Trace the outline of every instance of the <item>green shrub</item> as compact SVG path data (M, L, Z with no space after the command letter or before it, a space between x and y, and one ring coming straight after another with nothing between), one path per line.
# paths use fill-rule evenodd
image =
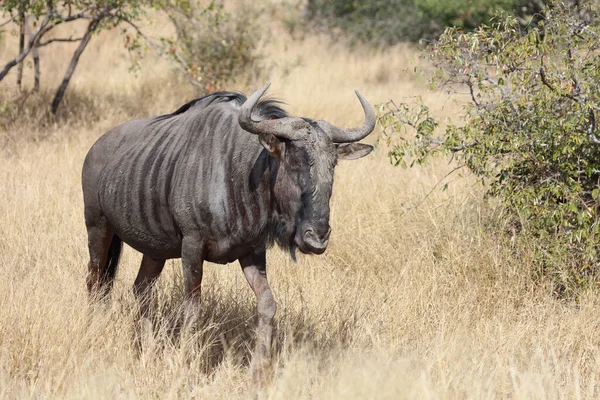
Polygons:
M381 45L387 45L405 41L417 41L422 35L423 29L420 18L412 0L375 0L371 1L363 0L354 1L346 0L337 0L331 1L317 0L309 3L309 10L308 14L314 27L331 31L338 30L341 36L348 38L352 42L366 42Z
M176 29L176 38L171 40L163 39L163 44L167 44L170 55L174 61L185 68L186 76L189 81L194 81L207 91L212 91L223 86L227 82L233 81L243 72L255 64L259 58L256 48L261 35L261 30L258 21L260 9L244 7L233 13L225 12L222 0L213 0L206 6L202 6L193 1L188 3L177 2L167 8L169 17Z
M380 45L386 45L408 41L417 41L422 38L430 38L439 35L446 26L456 26L462 29L472 29L484 23L488 23L498 11L512 11L517 8L519 0L503 0L499 1L487 0L453 1L437 0L337 0L332 1L320 0L309 1L308 10L308 17L314 21L316 25L330 29L335 28L340 29L344 36L349 36L352 41L368 42Z
M418 10L423 23L429 22L430 28L423 32L425 35L436 36L443 31L444 27L455 27L464 30L472 30L483 24L489 24L491 19L499 12L516 12L519 0L472 0L468 1L460 0L414 0L415 6Z
M507 209L506 220L518 239L534 241L541 272L553 278L560 292L574 290L582 285L597 284L600 273L600 141L596 121L600 105L600 56L600 22L593 6L560 6L546 9L543 22L523 36L516 18L505 18L490 27L481 27L470 33L463 33L451 27L427 50L437 70L432 79L434 87L444 84L446 88L471 94L460 120L449 124L441 134L436 133L438 124L424 104L415 109L405 104L396 106L391 103L381 118L389 133L405 132L403 140L390 151L391 160L398 165L409 166L425 163L433 156L452 154L460 167L468 169L486 186L489 195L502 201Z

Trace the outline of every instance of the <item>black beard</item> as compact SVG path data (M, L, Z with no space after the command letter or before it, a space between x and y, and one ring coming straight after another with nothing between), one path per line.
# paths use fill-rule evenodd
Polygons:
M293 245L289 247L290 256L293 262L295 262L297 261L296 256L296 250L297 246L295 245Z
M294 240L295 236L295 231L293 228L290 232L289 225L281 218L275 218L269 222L267 230L267 242L269 246L271 246L276 243L282 250L288 250L293 261L296 261L296 257L295 253L297 247Z

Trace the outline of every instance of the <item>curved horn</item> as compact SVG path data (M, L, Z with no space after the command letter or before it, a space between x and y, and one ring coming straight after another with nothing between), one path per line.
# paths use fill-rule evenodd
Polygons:
M364 123L360 126L355 128L350 128L344 129L330 124L331 128L329 133L331 134L333 142L338 143L350 143L359 141L368 135L374 130L376 123L376 114L373 108L363 96L357 91L355 91L364 111L365 117Z
M252 113L254 108L258 101L270 86L270 81L262 88L254 92L244 103L239 111L238 120L240 126L245 130L254 134L271 134L278 137L293 140L299 139L305 131L302 129L307 127L308 123L301 118L291 117L270 120L254 121L252 118Z

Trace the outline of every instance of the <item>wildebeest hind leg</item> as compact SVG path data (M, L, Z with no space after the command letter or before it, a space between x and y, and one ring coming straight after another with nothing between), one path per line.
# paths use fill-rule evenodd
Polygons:
M88 264L87 287L90 297L104 298L109 293L115 276L119 258L121 251L121 239L115 235L104 218L100 218L92 223L88 218L86 221L88 236L88 247L90 256L90 260Z
M271 356L273 319L276 312L277 306L273 298L266 274L266 252L264 250L259 253L250 255L239 260L245 276L249 284L253 290L257 298L257 306L258 322L256 348L251 365L251 372L256 380L260 380L264 373L264 368L269 364Z

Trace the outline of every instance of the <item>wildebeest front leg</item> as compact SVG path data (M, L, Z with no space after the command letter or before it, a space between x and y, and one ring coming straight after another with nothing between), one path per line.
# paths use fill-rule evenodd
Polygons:
M255 352L251 366L251 371L255 378L260 377L265 366L270 362L272 341L272 323L277 307L272 295L270 287L267 280L266 269L266 252L264 250L259 253L250 255L239 260L245 276L249 284L253 290L257 298L257 310L258 318L257 339Z
M138 275L133 286L133 293L139 302L140 310L139 327L136 333L138 350L142 350L144 340L150 340L154 335L154 331L152 321L152 289L162 270L165 265L165 260L156 260L144 254Z
M140 269L136 278L133 288L134 293L139 303L140 313L140 325L144 335L148 336L152 335L152 290L155 283L162 271L165 263L165 259L154 259L144 254L141 264Z
M183 239L182 246L182 262L184 282L184 292L186 304L186 317L192 321L196 319L199 311L201 295L201 287L203 271L204 251L204 247L200 241L196 239L187 237Z

